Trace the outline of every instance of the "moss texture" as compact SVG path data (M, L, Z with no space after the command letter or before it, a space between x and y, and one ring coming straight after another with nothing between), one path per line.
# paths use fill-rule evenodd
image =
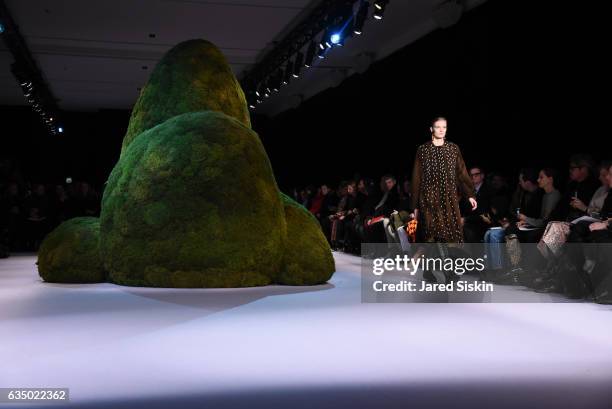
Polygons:
M66 221L61 224L46 237L42 243L38 255L38 270L41 277L44 281L58 283L91 283L104 282L106 278L100 254L100 223L98 218L88 217L78 217Z
M331 277L335 268L330 249L315 218L305 209L278 191L269 160L257 134L250 129L250 118L244 94L222 53L212 44L204 40L189 40L171 49L157 65L134 107L119 159L108 180L103 196L100 220L89 218L76 218L62 224L44 240L39 253L39 273L48 282L97 282L107 280L121 285L164 287L245 287L271 284L308 285L323 283Z
M281 192L280 194L284 207L287 230L287 236L281 273L276 280L277 284L294 285L312 285L324 283L330 279L335 270L335 265L331 250L316 218L305 208Z
M141 133L177 115L190 112L211 110L221 112L235 118L250 128L250 118L245 96L229 65L220 50L213 44L205 40L197 39L181 43L171 49L156 66L140 95L133 109L127 132L123 140L122 154L130 143Z
M110 176L102 199L101 228L102 255L111 281L119 284L141 286L180 287L243 287L269 284L280 271L286 227L283 208L270 163L257 134L236 119L218 112L207 111L179 115L139 135L125 150Z

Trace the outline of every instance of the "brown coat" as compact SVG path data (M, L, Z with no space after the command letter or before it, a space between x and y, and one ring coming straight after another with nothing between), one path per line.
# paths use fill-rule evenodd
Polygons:
M435 146L432 141L421 145L417 150L412 176L412 187L411 208L418 208L421 215L421 224L418 228L423 228L425 240L429 242L439 242L458 243L463 242L463 232L459 207L458 192L467 198L475 196L474 186L469 175L459 148L456 144L446 140L442 146Z

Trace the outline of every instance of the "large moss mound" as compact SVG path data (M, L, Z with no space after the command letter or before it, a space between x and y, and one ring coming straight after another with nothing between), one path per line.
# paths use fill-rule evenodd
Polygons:
M44 281L58 283L94 283L106 281L106 276L100 256L100 223L98 218L88 217L78 217L63 222L45 238L40 247L38 254L38 271Z
M179 115L141 134L127 147L111 174L103 195L101 218L101 253L111 281L123 285L176 287L243 287L269 284L280 271L286 227L283 208L269 161L257 134L237 120L222 113L207 111Z
M281 192L281 197L284 207L287 229L287 237L281 273L276 281L280 284L293 285L312 285L324 283L329 280L335 270L335 265L331 250L316 218L306 209Z
M128 145L141 133L177 115L190 112L210 110L222 112L237 119L250 128L250 119L245 96L229 65L220 50L210 42L200 39L186 41L172 48L156 66L135 105L132 113L127 132L124 138L122 149L122 154Z

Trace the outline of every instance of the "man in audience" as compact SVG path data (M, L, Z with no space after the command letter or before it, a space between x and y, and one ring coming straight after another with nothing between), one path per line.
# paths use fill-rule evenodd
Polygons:
M469 169L469 173L475 190L475 197L479 207L472 211L471 206L462 206L464 239L466 243L479 243L483 241L484 235L489 226L486 220L483 216L489 215L490 211L490 201L492 194L491 190L488 184L485 180L485 174L481 167L476 166ZM465 200L461 202L466 203Z
M569 181L561 202L560 215L569 221L571 221L584 215L584 213L580 208L580 204L590 203L595 191L599 188L599 184L594 174L594 163L592 159L589 155L581 154L575 154L570 158L569 173Z

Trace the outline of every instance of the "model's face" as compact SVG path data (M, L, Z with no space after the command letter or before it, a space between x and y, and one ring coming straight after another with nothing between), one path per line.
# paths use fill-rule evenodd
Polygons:
M329 189L326 185L322 185L321 188L321 192L323 195L327 195L329 193Z
M470 171L470 176L472 181L474 185L479 185L483 182L484 178L484 174L482 172L479 168L472 168Z
M447 121L445 120L437 120L430 129L434 138L439 139L445 138L446 133L447 129Z
M540 171L539 174L538 181L537 179L538 185L539 187L544 189L552 184L552 177L548 177L544 172L545 171Z
M351 184L347 186L347 190L348 194L353 194L355 191L355 185L353 184Z

